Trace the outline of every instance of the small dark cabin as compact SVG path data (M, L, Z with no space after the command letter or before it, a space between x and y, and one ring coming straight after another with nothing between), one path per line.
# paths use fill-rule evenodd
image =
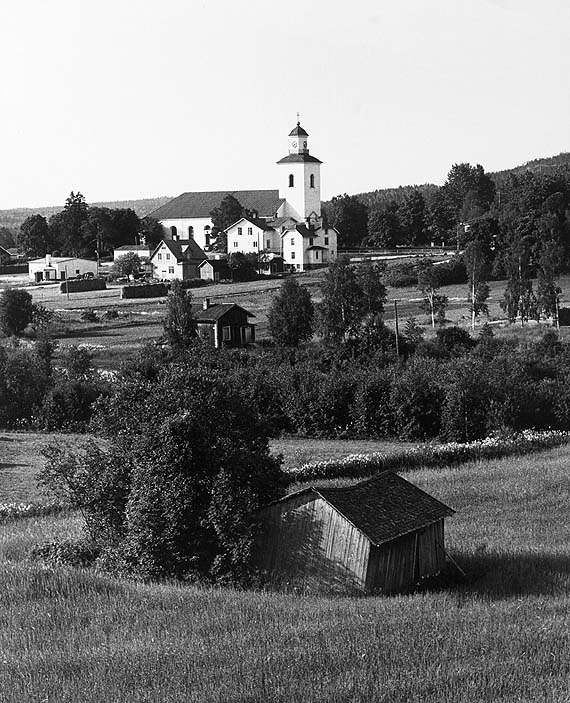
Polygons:
M255 316L237 304L211 304L209 298L205 298L201 306L194 306L193 312L197 325L198 336L211 344L216 348L227 347L244 347L255 341L255 324L249 323L248 318Z
M453 510L393 472L387 471L351 486L319 488L311 487L292 494L265 507L261 512L261 524L255 547L256 566L278 578L345 591L393 593L407 589L426 577L437 574L445 564L444 539L444 518L454 514Z

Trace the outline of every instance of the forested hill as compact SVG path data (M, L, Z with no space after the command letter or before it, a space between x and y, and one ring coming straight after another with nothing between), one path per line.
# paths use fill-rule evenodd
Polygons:
M423 184L419 185L409 185L355 194L358 200L370 208L377 205L384 205L391 201L400 204L415 191L419 191L428 202L438 189L438 185L430 184ZM489 176L494 180L497 185L501 185L511 173L519 175L527 171L538 173L550 173L559 169L570 168L570 152L564 152L556 156L540 158L529 161L522 165L505 170L494 172L489 172Z
M33 208L19 208L0 210L0 228L5 227L16 233L23 222L32 215L39 214L43 216L47 219L51 216L59 212L63 209L63 204L56 206L48 206ZM170 200L171 196L160 196L160 197L135 200L127 200L107 202L90 203L90 205L115 209L122 209L131 208L141 218L149 214L156 209Z

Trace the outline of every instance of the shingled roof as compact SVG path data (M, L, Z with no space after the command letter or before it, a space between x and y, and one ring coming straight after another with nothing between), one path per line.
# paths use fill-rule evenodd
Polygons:
M423 528L453 514L454 510L393 472L385 471L371 478L350 486L340 487L308 488L295 494L311 491L321 497L358 529L376 546ZM288 496L280 500L284 501L292 496Z
M164 245L168 248L175 258L177 262L195 260L203 261L208 258L205 253L193 239L181 240L165 240L167 239L161 241L153 251L150 258L153 259L158 250Z
M290 137L305 137L309 136L307 132L301 127L299 122L298 121L296 125L294 128L289 134Z
M192 308L193 316L197 322L215 322L231 309L236 308L242 311L249 317L255 317L255 315L234 303L217 303L209 304L205 310L202 305L193 305Z
M209 218L212 210L219 206L226 195L230 194L236 198L245 209L256 213L261 217L273 217L285 199L279 198L279 190L247 190L241 191L186 192L182 194L150 213L152 217L158 220L189 218Z

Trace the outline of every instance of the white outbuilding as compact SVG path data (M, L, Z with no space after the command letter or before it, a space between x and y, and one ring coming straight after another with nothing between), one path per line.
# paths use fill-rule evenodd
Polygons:
M96 276L98 272L97 262L85 259L74 257L56 257L48 254L44 257L29 261L29 276L30 280L36 283L44 281L61 281L71 277L81 276L90 273Z

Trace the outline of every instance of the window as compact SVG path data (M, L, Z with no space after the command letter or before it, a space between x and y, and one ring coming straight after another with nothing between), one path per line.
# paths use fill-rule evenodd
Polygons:
M162 260L162 255L160 252L157 256L158 261L159 260Z
M291 246L294 246L295 242L295 239L293 238L291 238Z
M256 241L253 242L253 247L256 248L258 247L258 242Z
M266 248L268 248L268 250L271 246L271 240L266 240Z
M177 230L176 226L172 226L170 228L172 240L177 238Z
M189 238L193 238L194 232L194 228L193 226L189 226L188 229L188 234Z
M309 238L309 246L313 246L314 242L314 239L313 238Z
M291 174L289 176L289 187L294 187L294 176L295 175Z
M300 270L301 267L300 264L296 264L296 269L299 270Z
M231 341L231 327L229 326L225 326L223 327L222 328L222 340L225 341Z
M325 246L329 244L329 239L328 237L324 237L324 244Z
M204 228L205 231L209 231L211 229L210 225L205 225Z
M315 252L315 259L318 259L319 257L319 252L317 249Z
M310 177L310 188L314 188L315 187L315 183L314 174L311 174Z
M75 275L79 275L80 273L80 269L76 269L75 271Z
M170 259L170 255L168 252L166 255L166 259L168 260Z
M239 236L241 236L243 231L242 227L238 227L238 228L237 232Z
M248 235L253 235L253 229L252 227L248 227Z
M170 274L174 274L174 268L173 266L169 266L168 269L168 273Z
M291 259L295 259L295 252L292 252L291 255Z
M238 247L238 243L239 242L235 241L233 242L233 246L237 248Z

